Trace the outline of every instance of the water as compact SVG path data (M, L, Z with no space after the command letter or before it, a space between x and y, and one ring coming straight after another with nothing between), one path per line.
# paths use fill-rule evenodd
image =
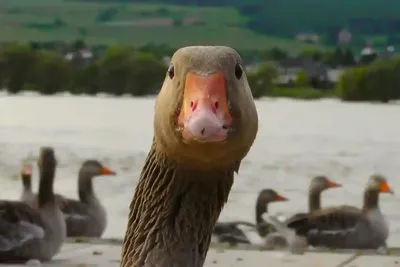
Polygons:
M256 101L260 122L259 132L253 148L242 164L226 206L220 217L221 221L238 219L254 221L254 205L257 194L262 188L272 187L293 201L271 205L270 210L274 212L282 211L288 214L305 210L307 206L306 192L310 180L314 175L323 174L344 185L344 188L330 190L323 194L322 205L353 204L359 206L362 201L361 196L367 177L374 172L386 174L394 191L400 191L400 180L397 176L400 168L400 109L399 105L359 104L347 104L332 100L316 101L297 101L282 99ZM41 145L54 145L59 162L55 187L57 192L76 198L76 183L77 171L83 160L92 157L99 159L108 167L118 172L117 177L96 177L95 188L108 212L109 224L103 237L122 237L125 231L129 204L152 139L152 130L154 99L56 96L46 97L29 95L12 97L3 95L0 99L0 144L1 198L17 199L22 191L18 173L23 159L34 160ZM381 199L383 212L389 219L391 234L389 241L390 246L400 245L400 212L397 208L400 197L384 195Z

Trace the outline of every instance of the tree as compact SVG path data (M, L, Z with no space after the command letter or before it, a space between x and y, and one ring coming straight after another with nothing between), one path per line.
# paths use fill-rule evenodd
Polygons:
M134 91L134 87L135 81L133 78L133 58L134 52L132 49L124 47L113 47L108 50L106 55L100 62L100 66L99 77L101 86L103 92L119 95Z
M392 57L394 58L383 60L377 60L370 64L360 67L351 69L347 71L340 77L337 89L338 96L343 100L350 101L374 101L387 102L391 100L400 98L400 89L397 84L400 84L400 57Z
M272 89L274 85L274 80L279 76L279 72L276 66L272 63L264 63L257 67L257 69L248 72L247 76L250 87L254 98L259 98L268 94L268 92Z
M348 50L347 48L343 54L342 63L345 66L354 66L356 63L353 51L352 50L348 48Z
M53 94L69 88L69 85L71 81L70 70L68 63L60 54L54 52L46 51L41 51L38 55L38 59L37 63L35 67L35 85L40 93L45 94Z
M157 57L149 53L142 52L138 52L134 54L133 65L133 79L135 79L135 85L133 89L130 93L134 95L143 95L156 94L159 90L166 73L166 67L161 60L157 59Z
M296 87L300 87L298 88L304 87L308 87L309 83L308 76L306 72L304 71L298 71L296 74L296 78L295 83Z
M2 67L4 85L9 92L16 93L24 89L25 86L33 81L33 75L32 71L36 63L37 58L36 51L34 50L28 45L13 44L3 47L1 53L0 64Z

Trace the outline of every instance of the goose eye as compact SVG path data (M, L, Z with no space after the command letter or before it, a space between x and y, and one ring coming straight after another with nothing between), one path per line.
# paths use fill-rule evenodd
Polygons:
M174 73L175 75L174 70L174 66L172 65L170 65L167 72L170 79L173 79L174 77Z
M238 63L237 65L236 63L235 70L235 75L238 80L242 77L243 73L243 69L241 65Z

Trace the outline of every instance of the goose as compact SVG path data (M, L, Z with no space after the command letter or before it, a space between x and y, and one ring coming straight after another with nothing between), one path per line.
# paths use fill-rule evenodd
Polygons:
M32 171L33 167L30 163L26 163L21 170L21 174L22 188L22 192L20 197L20 201L27 203L32 206L33 206L35 199L35 195L32 190Z
M248 244L252 244L246 234L241 228L241 226L244 226L257 230L260 237L266 237L269 233L275 231L272 225L267 223L262 217L262 214L266 213L268 209L268 206L270 203L282 201L287 201L288 199L279 194L273 189L264 189L259 192L256 202L255 208L256 220L256 224L241 221L227 222L217 222L215 227L213 233L217 238L219 242L227 242L234 246L239 243Z
M63 213L67 228L67 237L101 237L107 226L107 213L93 189L93 185L92 181L94 177L114 175L117 173L104 166L97 160L90 159L83 162L78 175L78 190L79 200L72 199L56 193L56 199Z
M61 211L55 199L53 191L53 185L57 162L55 156L53 148L49 147L41 147L38 163L40 180L39 181L38 208L36 209L21 201L10 201L4 200L0 201L0 263L23 263L32 260L47 261L51 260L53 256L59 252L66 237L66 225Z
M192 46L179 49L173 55L162 87L156 99L154 118L154 130L153 141L142 171L131 202L127 226L122 249L121 267L153 267L157 266L192 267L200 267L204 264L214 227L222 209L228 198L234 178L234 173L239 171L240 163L249 151L255 139L258 129L258 115L242 64L242 59L234 49L222 46Z
M297 213L282 222L275 216L268 214L262 214L262 217L268 224L273 226L276 231L268 235L265 239L265 243L266 247L271 248L287 248L295 253L304 252L304 249L308 246L306 241L304 238L297 236L293 230L287 227L287 224L292 221L296 218L301 217L307 213ZM329 189L341 187L342 185L333 181L325 176L320 175L313 178L310 183L308 191L308 212L314 212L321 209L321 195L324 191Z
M321 194L325 191L329 189L337 188L342 187L342 185L333 181L325 176L316 176L311 180L308 191L308 212L313 212L321 209ZM306 213L296 213L290 217L285 220L286 224L291 221L295 218L299 216L302 216Z
M379 174L375 174L370 177L364 190L363 203L362 209L352 206L344 205L336 207L329 207L295 218L288 223L288 227L295 230L297 235L305 237L309 245L316 247L324 247L336 249L377 249L386 247L386 243L389 233L389 227L379 207L379 193L388 193L393 194L385 177Z
M58 200L62 212L63 212L67 227L67 237L74 237L80 236L89 237L101 237L105 230L107 225L107 214L105 209L101 203L99 198L93 190L92 178L99 176L105 176L116 175L116 173L108 168L103 166L98 160L86 160L82 165L79 171L78 178L78 190L79 200L77 200L58 195Z

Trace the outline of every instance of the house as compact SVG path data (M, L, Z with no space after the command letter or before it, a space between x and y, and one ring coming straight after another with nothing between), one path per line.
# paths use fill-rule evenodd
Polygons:
M358 59L358 63L361 64L367 64L373 61L378 58L381 59L388 59L396 55L396 51L394 47L392 46L388 46L382 50L373 48L370 44L368 44L360 51L360 55Z
M65 56L65 59L69 61L73 60L76 57L80 57L84 59L89 60L93 58L93 54L91 50L88 48L83 48L76 51L67 53Z
M305 42L314 43L318 43L320 38L318 34L312 33L300 33L295 35L295 39L298 41Z
M350 44L350 43L352 39L352 34L345 28L343 28L338 34L338 41L337 39L338 44L342 45L346 45Z
M304 71L307 75L309 80L319 82L329 81L328 72L328 67L322 63L316 62L310 58L298 57L296 58L286 58L281 60L277 62L278 69L279 69L281 74L279 80L279 84L290 84L295 82L298 71Z
M395 55L396 55L396 52L394 47L393 46L389 46L387 47L382 51L378 53L378 57L381 58L386 59L390 58Z
M85 66L94 59L94 55L91 49L85 47L75 51L66 53L64 57L68 61L72 64L77 66L81 66L81 67Z

